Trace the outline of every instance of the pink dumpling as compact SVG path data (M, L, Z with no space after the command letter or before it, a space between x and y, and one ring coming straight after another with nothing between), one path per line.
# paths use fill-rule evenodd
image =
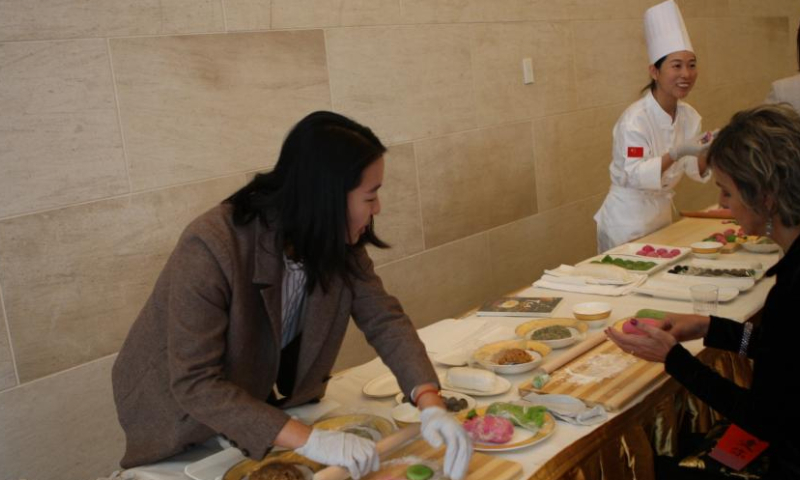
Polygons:
M623 323L622 328L623 333L629 334L642 335L647 335L645 333L630 323L632 319ZM639 318L635 319L641 324L646 324L660 329L661 322L660 320L649 318Z
M651 245L647 244L648 245L644 245L641 250L645 252L649 252L655 250Z
M680 255L680 253L681 253L679 249L672 249L669 253L669 255L670 257L674 257Z
M658 253L654 251L650 251L645 255L648 257L653 257L657 258L658 257Z
M509 420L501 417L488 415L486 416L476 416L464 422L463 426L473 440L477 442L502 444L510 441L514 433L514 426Z

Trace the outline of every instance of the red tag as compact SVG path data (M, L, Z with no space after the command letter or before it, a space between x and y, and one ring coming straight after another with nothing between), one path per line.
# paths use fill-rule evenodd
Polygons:
M713 458L723 464L738 471L743 468L753 460L770 445L763 441L743 430L736 425L732 424L709 454L711 458Z
M642 158L644 154L644 148L642 147L628 147L627 150L627 157L632 158Z

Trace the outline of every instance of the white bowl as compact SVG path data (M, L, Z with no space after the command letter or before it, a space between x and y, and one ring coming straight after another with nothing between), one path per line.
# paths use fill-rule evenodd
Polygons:
M587 302L583 303L580 303L573 306L573 314L576 319L586 322L590 328L598 328L606 325L607 321L611 314L612 308L610 304L603 302Z
M721 242L711 241L702 241L693 243L689 246L694 254L710 254L719 253L724 246Z
M482 367L497 374L510 375L526 372L536 368L543 362L543 356L539 353L533 350L525 350L532 357L532 361L524 363L505 365L498 364L488 360L483 360L475 359Z
M779 251L779 245L775 243L761 243L761 244L753 242L745 242L741 244L744 249L750 252L757 253L773 253Z
M526 335L526 339L541 342L553 349L559 349L573 344L580 338L581 334L577 328L570 327L566 327L570 332L570 336L562 339L544 340L531 338L536 331L542 328L548 328L546 327L541 327L531 331Z

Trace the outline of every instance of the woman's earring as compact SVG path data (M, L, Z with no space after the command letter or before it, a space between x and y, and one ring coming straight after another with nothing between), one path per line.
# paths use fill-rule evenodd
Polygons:
M773 233L773 222L772 218L768 218L766 224L766 230L765 234L767 237L771 237Z

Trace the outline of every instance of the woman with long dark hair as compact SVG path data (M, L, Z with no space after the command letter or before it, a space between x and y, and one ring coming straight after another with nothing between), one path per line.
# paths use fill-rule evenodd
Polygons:
M796 433L800 428L800 418L796 412L795 376L800 369L800 358L797 354L797 340L800 336L800 327L795 314L800 293L800 148L800 116L788 106L768 105L737 113L728 125L723 128L709 150L708 160L720 189L720 204L728 208L747 234L768 236L782 248L786 255L765 274L777 278L767 297L759 326L711 316L668 314L660 329L640 324L643 335L622 334L613 329L607 329L607 335L623 350L650 361L663 362L668 373L695 395L735 424L760 439L769 442L769 478L800 478L800 441ZM705 346L736 352L753 360L752 387L744 388L722 377L695 357L678 342L703 338Z
M372 217L380 212L378 192L383 180L385 148L370 129L332 112L316 112L301 120L286 137L275 169L256 178L221 204L198 218L185 230L120 351L112 375L118 415L127 439L123 468L157 461L221 434L248 456L260 459L275 446L290 448L318 463L347 467L354 479L379 468L375 442L350 433L314 429L289 417L282 409L322 398L351 316L397 379L403 391L421 409L422 435L435 446L447 444L444 472L456 480L465 476L471 454L471 442L459 423L444 410L437 377L414 327L396 299L385 292L364 245L387 246L374 234Z

